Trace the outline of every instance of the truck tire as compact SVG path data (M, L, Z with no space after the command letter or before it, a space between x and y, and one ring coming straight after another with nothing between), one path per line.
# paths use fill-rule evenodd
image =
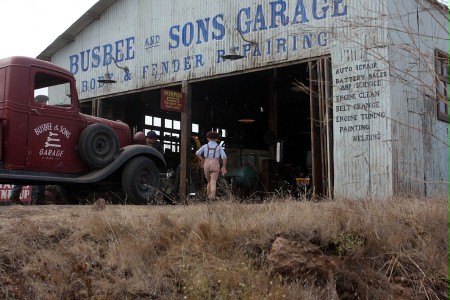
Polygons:
M159 183L159 171L154 162L150 158L144 157L135 157L125 165L122 175L122 186L123 190L129 202L136 204L147 204L154 196L157 190Z
M93 124L84 129L80 136L78 144L78 149L81 160L91 169L100 169L110 164L114 159L114 157L118 151L119 145L118 137L111 127L104 124Z

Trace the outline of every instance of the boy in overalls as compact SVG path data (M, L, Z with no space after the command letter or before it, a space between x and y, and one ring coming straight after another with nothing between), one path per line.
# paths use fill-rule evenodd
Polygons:
M219 134L215 131L209 131L206 136L208 143L202 146L196 153L197 156L203 165L204 172L207 182L207 196L209 200L215 198L216 192L216 186L219 175L219 172L221 172L223 177L227 173L226 169L226 165L227 157L223 148L223 147L218 144ZM223 158L222 159L223 164L221 169L220 164L219 158Z

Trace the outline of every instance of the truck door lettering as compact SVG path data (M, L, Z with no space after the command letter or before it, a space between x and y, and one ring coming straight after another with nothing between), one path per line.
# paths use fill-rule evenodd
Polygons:
M63 126L57 124L55 125L52 123L44 123L35 128L34 131L35 132L37 136L47 131L51 131L49 133L49 137L55 136L59 134L60 133L66 137L66 138L70 138L71 133L70 130Z
M43 143L42 147L39 151L40 158L49 159L57 159L62 158L64 154L62 137L69 139L71 135L71 131L62 125L50 123L44 123L34 128L34 133L38 136L46 132L47 132L47 135L42 142Z
M39 152L39 156L40 155L43 157L48 157L46 158L53 157L62 157L64 153L64 150L59 150L45 149L41 148Z
M44 143L44 147L40 149L39 154L42 158L49 159L60 158L64 155L64 150L60 149L58 149L62 147L60 135L58 132L55 132L49 131L46 139ZM64 127L56 125L55 124L54 129L60 128L58 129L64 128Z
M42 133L46 131L53 130L53 128L52 123L46 123L42 124L35 128L34 130L36 134L36 135L40 135Z

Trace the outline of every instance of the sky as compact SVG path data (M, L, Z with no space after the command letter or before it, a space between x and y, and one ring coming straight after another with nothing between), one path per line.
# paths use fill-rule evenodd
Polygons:
M6 57L19 55L23 56L36 57L60 35L67 29L90 8L99 0L76 0L72 1L62 0L0 0L0 9L1 13L0 22L0 59Z
M0 0L0 10L2 13L0 20L0 59L6 57L20 55L32 57L36 57L83 14L99 0L76 0L72 1L62 0ZM448 5L448 0L442 0L442 2Z

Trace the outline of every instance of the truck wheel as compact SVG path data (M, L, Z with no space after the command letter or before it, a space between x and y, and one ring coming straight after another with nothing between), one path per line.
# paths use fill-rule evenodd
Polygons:
M98 169L105 167L112 162L119 148L119 142L116 134L111 127L103 124L93 124L84 129L79 138L78 149L81 159L89 168Z
M130 202L137 204L145 204L149 203L149 200L153 198L156 192L159 182L159 171L154 162L150 159L146 157L136 157L127 163L122 174L122 186L123 190Z

